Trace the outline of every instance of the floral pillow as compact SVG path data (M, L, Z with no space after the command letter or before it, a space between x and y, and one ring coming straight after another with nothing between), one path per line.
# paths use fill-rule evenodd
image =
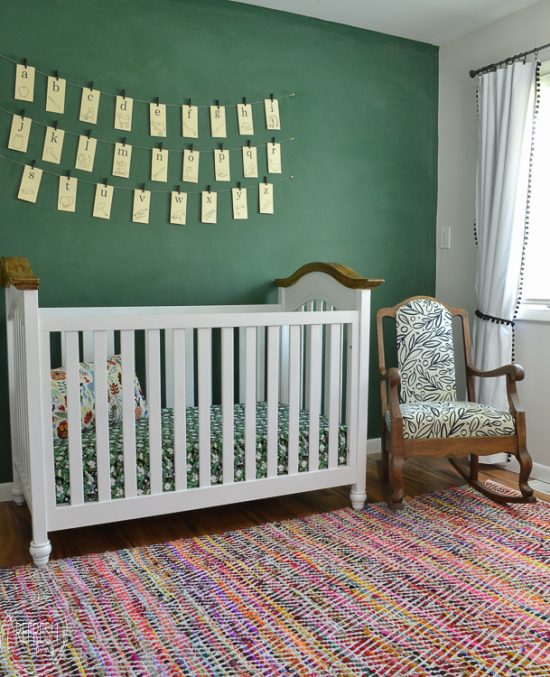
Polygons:
M51 371L52 415L53 436L65 439L68 435L67 394L67 384L66 369L58 368ZM81 426L83 431L93 427L95 422L95 391L94 364L82 362L79 366L80 395L81 411ZM122 419L122 389L121 384L122 376L121 357L117 355L110 357L107 361L107 374L109 421L113 423L120 423ZM135 419L148 417L147 405L137 376L134 374Z

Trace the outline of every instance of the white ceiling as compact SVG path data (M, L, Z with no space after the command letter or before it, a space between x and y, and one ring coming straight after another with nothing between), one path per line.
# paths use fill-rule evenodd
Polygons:
M232 0L239 2L293 13L381 32L439 45L444 44L537 2L539 0Z

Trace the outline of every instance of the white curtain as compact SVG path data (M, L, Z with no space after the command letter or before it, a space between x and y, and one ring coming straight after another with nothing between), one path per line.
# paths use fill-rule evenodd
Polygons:
M537 71L537 62L522 63L518 62L479 77L478 91L479 123L476 195L477 271L476 280L477 309L483 314L500 320L513 321L520 292L520 277L524 244L529 175L529 164L533 124ZM474 324L474 366L485 371L512 362L513 325L475 316ZM508 411L505 378L496 379L477 379L476 390L479 401ZM497 462L505 460L505 455L499 455L483 458L484 462Z

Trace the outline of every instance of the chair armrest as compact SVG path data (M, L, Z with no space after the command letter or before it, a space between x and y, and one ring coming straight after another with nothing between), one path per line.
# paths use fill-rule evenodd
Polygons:
M483 378L488 377L496 377L505 376L512 381L519 381L523 380L525 376L525 372L522 366L517 364L508 364L492 370L486 371L479 370L473 367L469 367L468 370L471 375Z
M391 421L397 421L402 419L401 411L399 401L399 386L401 382L401 375L398 368L393 367L388 369L385 376L388 394L388 408L390 412Z

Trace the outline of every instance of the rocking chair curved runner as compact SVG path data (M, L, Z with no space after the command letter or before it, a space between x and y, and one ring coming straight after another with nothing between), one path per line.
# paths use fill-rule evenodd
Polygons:
M472 366L468 317L465 310L448 306L431 297L416 296L407 299L393 307L380 309L377 314L377 332L382 411L382 481L392 483L391 506L400 507L404 494L402 470L405 459L415 456L435 457L448 456L453 467L478 491L499 503L519 503L536 502L528 482L533 463L526 447L525 414L518 397L516 382L524 379L524 369L519 365L511 364L489 371L480 371ZM501 452L512 454L519 461L519 496L505 496L492 491L478 480L479 457ZM486 378L506 376L506 387L510 411L501 411L487 405L476 402L474 377ZM461 320L468 401L457 400L453 338L453 316ZM395 320L398 368L386 368L383 328L384 317ZM469 472L462 468L454 456L470 456Z

